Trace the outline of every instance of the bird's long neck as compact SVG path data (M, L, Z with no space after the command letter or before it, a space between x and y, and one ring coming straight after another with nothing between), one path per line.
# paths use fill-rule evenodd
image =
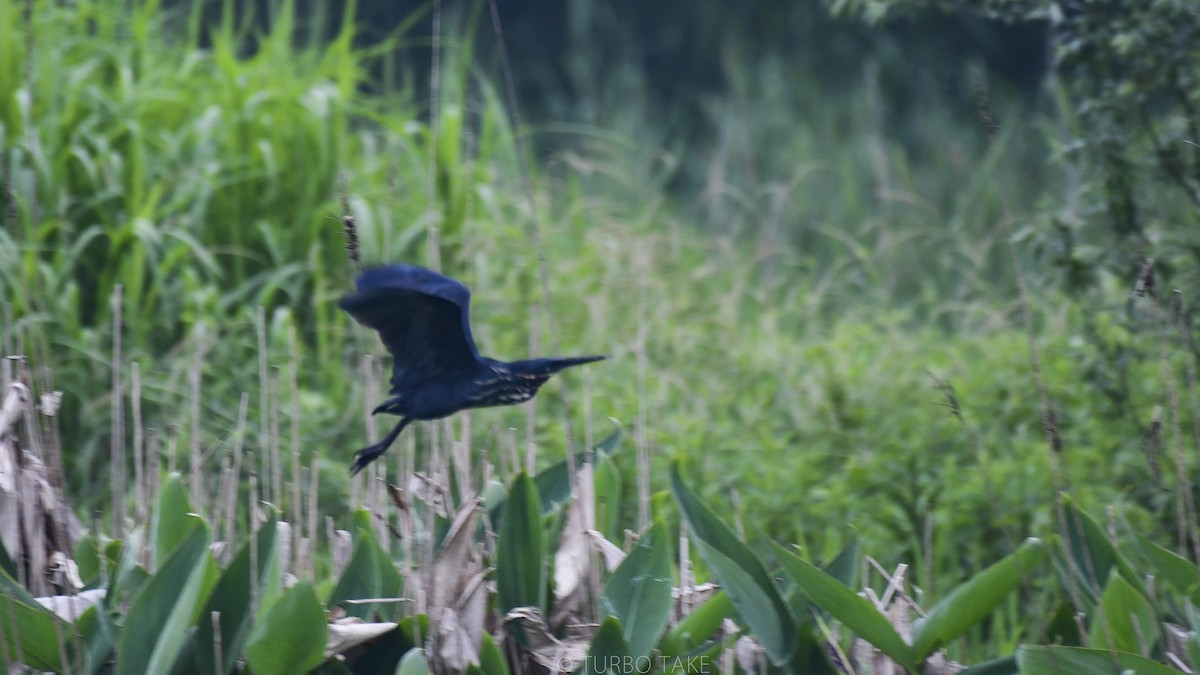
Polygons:
M582 357L561 357L539 358L510 362L504 365L516 376L534 378L547 378L556 373L567 368L606 359L606 356L584 356Z

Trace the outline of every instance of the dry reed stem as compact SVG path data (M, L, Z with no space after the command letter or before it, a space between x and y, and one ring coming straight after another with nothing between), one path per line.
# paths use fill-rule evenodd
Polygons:
M122 351L122 305L123 287L119 284L114 287L111 301L113 314L112 325L112 343L111 366L112 372L111 411L111 445L110 470L112 510L111 518L114 539L124 539L125 463L122 402L124 395L121 376Z
M141 383L140 364L135 361L130 364L131 370L131 385L130 402L132 410L135 495L135 517L140 524L148 521L148 512L147 501L150 495L146 492L145 477L145 453L143 425L141 403Z
M244 448L245 433L247 421L249 396L248 392L242 392L240 396L237 423L235 434L232 471L234 478L234 489L226 503L227 507L227 539L231 542L236 541L237 522L236 513L237 489L241 482Z
M282 511L282 499L284 490L280 443L280 429L281 419L279 383L280 376L279 369L272 367L269 382L269 395L270 407L269 411L270 427L268 450L269 448L271 473L268 477L270 481L270 496L268 502ZM286 560L288 556L285 550L283 556Z
M298 351L296 325L294 317L289 324L288 345L289 366L288 370L290 393L290 418L292 486L291 503L291 522L295 524L297 534L293 539L293 547L295 564L300 562L303 533L301 465L300 435L299 420L300 416L298 374ZM299 571L294 565L294 570Z
M305 555L309 577L315 579L316 575L316 548L318 540L318 503L320 467L319 460L319 453L314 449L311 454L309 469L308 520L308 543L305 549Z
M265 308L260 305L257 309L255 318L258 355L259 385L259 419L258 450L261 455L262 466L257 469L261 475L270 477L268 462L269 458L268 446L270 442L268 437L269 431L269 412L270 408L268 367L266 337L266 327ZM251 520L251 531L254 524ZM251 471L255 470L251 464Z
M189 483L191 490L191 496L192 508L198 513L205 513L205 498L203 481L200 419L201 421L201 372L203 356L200 350L196 350L193 354L193 359L189 371L189 382L191 421L191 431L189 441Z
M148 431L147 445L146 470L147 481L146 492L148 496L157 495L160 481L160 444L159 435L155 429L151 428ZM142 537L142 549L140 557L143 565L148 567L150 560L149 537ZM98 529L93 533L96 541L100 542ZM102 566L106 564L106 556L99 556Z
M258 562L259 554L257 544L258 524L254 514L258 503L258 474L251 470L249 478L248 501L248 525L250 568L250 614L251 624L255 621L257 613L259 592L258 585L259 566ZM253 467L253 452L249 452L249 465Z

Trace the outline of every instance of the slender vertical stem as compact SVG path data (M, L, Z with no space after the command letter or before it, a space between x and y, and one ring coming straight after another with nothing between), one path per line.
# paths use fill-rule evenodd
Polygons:
M148 522L147 505L150 496L146 490L145 478L145 455L141 401L141 386L140 365L136 361L131 363L131 389L130 400L132 411L135 494L137 523Z
M296 328L294 318L289 327L289 370L290 404L291 465L292 473L291 515L296 534L293 538L295 556L298 561L301 552L303 528L301 489L301 461L299 421L300 413L298 395L298 352Z
M268 450L269 442L269 413L270 409L267 343L265 310L264 306L258 306L256 314L256 327L258 354L259 386L259 418L258 451L261 455L260 460L263 464L257 470L261 476L271 476L269 464L270 454Z
M113 288L112 305L112 359L111 363L112 375L111 414L111 460L110 464L112 511L111 519L113 535L116 539L124 539L125 478L126 480L123 417L123 403L124 393L122 378L122 305L123 287L118 285Z
M191 431L189 441L189 482L191 489L192 508L198 513L205 513L203 475L201 464L202 455L200 423L201 417L201 370L202 358L201 350L193 352L193 360L189 374L189 384L191 403Z

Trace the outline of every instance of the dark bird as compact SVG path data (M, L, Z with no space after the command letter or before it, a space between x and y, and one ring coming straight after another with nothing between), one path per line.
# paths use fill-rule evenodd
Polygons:
M358 322L375 330L394 359L390 396L372 412L401 416L400 421L380 442L357 451L351 472L356 474L385 452L405 427L414 420L435 420L465 409L522 403L534 397L540 387L554 374L566 368L608 358L604 356L543 358L506 362L480 356L473 340L469 322L470 293L462 283L433 271L415 266L397 264L365 270L356 278L357 291L343 297L338 305Z

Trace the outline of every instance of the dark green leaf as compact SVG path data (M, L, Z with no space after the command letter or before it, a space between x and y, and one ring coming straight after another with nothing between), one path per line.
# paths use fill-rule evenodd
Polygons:
M183 539L188 529L189 514L192 510L179 473L172 473L161 487L152 517L152 532L153 540L151 546L154 553L153 564L156 567L163 564L171 552Z
M672 657L681 656L697 647L714 634L724 620L733 613L733 605L727 593L722 589L681 619L660 642L659 649L663 655Z
M245 651L246 659L256 675L291 675L308 672L321 663L328 635L325 613L311 585L305 581L300 581L282 594L276 602L268 608L252 628Z
M544 544L542 536L541 505L537 489L526 473L522 472L513 481L500 527L497 548L496 578L499 607L504 614L517 607L530 606L543 608L545 587L544 564Z
M386 597L396 597L400 591L401 578L394 564L375 538L368 511L360 508L355 518L354 549L350 560L328 600L330 605L336 605L346 600ZM373 603L367 604L345 605L348 615L370 620L382 615L389 618L394 615L392 608Z
M1180 593L1189 597L1195 602L1200 601L1200 567L1183 557L1157 544L1138 532L1134 532L1137 549L1152 566L1158 578L1166 581Z
M833 577L810 563L797 557L775 543L776 557L803 594L850 630L905 667L913 669L915 660L911 650L887 619L869 600L860 596Z
M604 620L594 637L582 669L583 675L593 675L629 672L649 672L649 669L639 669L632 667L634 660L624 639L621 621L615 617L610 616ZM647 662L647 657L643 657L643 662Z
M1117 567L1128 582L1145 595L1146 590L1140 576L1128 561L1124 559L1109 540L1103 528L1077 506L1069 496L1063 496L1067 534L1064 543L1073 565L1072 573L1079 579L1093 601L1099 599L1112 568Z
M428 666L422 649L413 649L404 655L395 671L395 675L427 675L428 671Z
M661 520L655 520L654 524L635 549L624 559L605 584L602 597L606 611L620 619L624 630L623 636L631 655L636 658L649 655L667 623L672 605L672 564L668 530Z
M1022 675L1114 675L1116 664L1139 675L1179 675L1178 671L1167 667L1147 658L1134 654L1098 649L1089 649L1074 647L1044 646L1023 646L1018 649L1016 658Z
M927 616L915 623L912 650L915 660L921 661L951 640L973 628L991 612L1007 594L1019 587L1023 579L1029 578L1040 563L1045 551L1044 542L1030 537L1015 552L989 567L955 589L928 611Z
M202 594L211 564L215 565L208 550L209 530L201 517L192 514L182 522L182 532L171 535L179 542L165 559L157 573L151 576L130 607L119 642L116 669L118 675L138 675L169 672L184 644L187 633L203 600Z
M1020 671L1015 655L992 660L971 666L959 672L958 675L1018 675Z
M251 582L251 546L248 540L220 577L198 619L198 630L189 634L188 643L174 666L176 675L187 673L208 674L218 672L213 662L215 657L212 613L219 613L220 642L223 661L219 672L229 673L242 652L250 628L252 591ZM276 520L272 517L261 526L256 536L257 575L254 589L260 608L265 595L280 582L281 570L278 546Z
M480 648L480 658L479 669L483 675L510 675L502 653L489 633L484 632L482 636L482 642Z
M773 580L766 573L761 561L686 486L679 474L678 462L671 467L672 490L701 556L728 594L744 623L764 648L772 661L777 664L786 663L794 649L796 632L795 622L788 607L784 604Z
M1154 609L1146 599L1115 570L1111 573L1100 603L1091 617L1090 644L1097 647L1108 647L1117 651L1143 653L1153 648L1159 635Z
M7 644L7 653L19 655L19 660L40 671L60 671L62 667L59 642L60 636L64 639L71 634L72 628L63 623L28 594L22 586L4 572L0 572L0 635Z

